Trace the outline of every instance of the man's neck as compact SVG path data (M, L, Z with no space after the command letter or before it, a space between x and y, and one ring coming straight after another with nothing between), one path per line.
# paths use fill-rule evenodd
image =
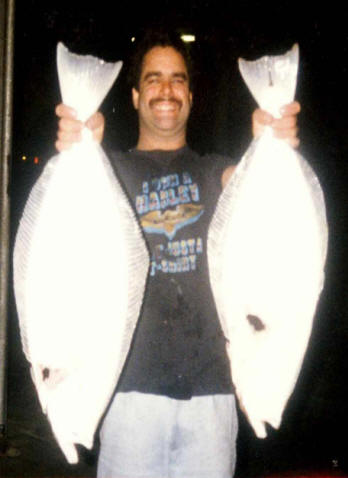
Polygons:
M178 137L159 137L153 138L148 135L144 135L140 134L136 148L136 149L145 151L158 150L163 150L167 151L180 149L186 145L186 135L181 135Z

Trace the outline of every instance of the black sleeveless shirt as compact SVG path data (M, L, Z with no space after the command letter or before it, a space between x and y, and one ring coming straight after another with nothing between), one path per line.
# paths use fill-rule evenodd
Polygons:
M225 346L226 342L218 318L209 282L206 245L208 228L221 188L221 174L226 165L226 158L214 155L201 156L185 147L175 151L142 151L134 150L127 153L110 153L109 157L120 180L123 184L140 222L150 253L150 270L141 313L128 357L118 385L118 391L136 391L163 395L179 399L188 399L193 396L233 392L230 369Z

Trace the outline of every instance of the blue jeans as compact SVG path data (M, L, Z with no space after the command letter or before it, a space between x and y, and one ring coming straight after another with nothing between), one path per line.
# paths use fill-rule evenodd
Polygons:
M100 432L101 446L98 465L98 478L231 478L234 472L236 456L236 439L238 426L234 395L222 395L200 396L187 400L177 400L162 396L132 392L116 394L106 416Z

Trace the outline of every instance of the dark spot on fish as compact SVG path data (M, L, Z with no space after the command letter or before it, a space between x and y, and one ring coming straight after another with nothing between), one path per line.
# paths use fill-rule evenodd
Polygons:
M248 316L247 314L247 320L249 321L250 325L252 325L256 331L260 331L265 329L266 328L264 324L260 319L260 318L254 315L249 314Z
M50 370L48 368L44 368L42 372L43 380L47 380L48 379L50 374Z

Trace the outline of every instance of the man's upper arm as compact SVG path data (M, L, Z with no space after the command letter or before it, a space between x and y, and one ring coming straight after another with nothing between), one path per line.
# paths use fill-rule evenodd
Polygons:
M224 189L224 188L232 175L236 167L236 165L229 165L223 172L221 178L222 189Z

